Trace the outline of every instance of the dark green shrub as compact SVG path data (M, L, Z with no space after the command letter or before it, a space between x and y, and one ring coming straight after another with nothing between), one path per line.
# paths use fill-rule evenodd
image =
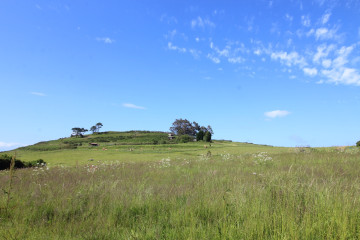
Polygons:
M9 169L10 167L10 165L12 158L13 157L6 154L0 156L0 170ZM22 161L15 159L15 168L21 168L25 167L24 163Z
M24 162L18 159L15 159L15 168L26 168L31 167L42 166L46 165L46 162L44 160L40 159L39 159L35 161L28 162ZM0 156L0 170L2 170L9 169L12 158L13 157L6 154Z
M188 135L182 135L180 136L176 139L178 143L183 143L192 142L194 138Z
M356 146L359 147L360 147L360 141L358 141L357 143L356 141Z
M206 132L203 139L205 140L203 141L210 142L211 142L211 134L208 130L208 132Z
M200 130L196 135L196 140L199 141L203 140L205 134L204 131Z
M39 159L34 161L28 162L24 162L26 168L27 167L31 167L42 166L46 165L46 163L43 159Z

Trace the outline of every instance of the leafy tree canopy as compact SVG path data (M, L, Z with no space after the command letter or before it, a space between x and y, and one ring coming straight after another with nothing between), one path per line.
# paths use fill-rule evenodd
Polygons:
M210 125L207 128L203 126L201 126L196 122L195 121L191 123L189 120L180 118L175 120L170 128L170 130L173 134L178 135L187 135L195 137L201 130L204 134L207 132L211 132L209 133L213 134L213 131ZM202 138L205 135L200 134L202 135Z
M72 129L73 132L72 135L77 137L79 136L81 137L84 135L82 134L88 131L88 130L84 128L75 127L73 128Z

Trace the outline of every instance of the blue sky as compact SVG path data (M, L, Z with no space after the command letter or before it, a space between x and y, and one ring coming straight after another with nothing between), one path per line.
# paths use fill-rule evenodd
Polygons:
M360 96L360 1L327 1L323 0L305 1L94 1L18 1L2 0L0 4L0 86L1 90L0 151L51 139L69 136L73 127L89 128L97 122L103 122L103 131L149 130L168 131L175 118L185 118L213 128L215 139L227 139L279 146L319 146L354 145L360 138L359 110Z

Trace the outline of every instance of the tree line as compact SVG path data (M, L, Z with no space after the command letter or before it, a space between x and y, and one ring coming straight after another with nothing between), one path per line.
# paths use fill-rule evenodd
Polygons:
M191 122L189 120L180 118L175 120L170 128L170 131L174 134L180 136L187 136L185 135L192 137L198 141L203 140L207 142L210 142L213 134L213 130L211 126L209 124L207 127L203 126L201 126L196 122L195 121Z
M73 134L72 132L71 136L78 137L83 137L83 135L84 133L89 131L89 130L84 128L74 127L73 129L72 127ZM95 133L99 133L101 127L102 129L103 125L100 121L99 123L96 124L90 128L90 132L91 130L93 134Z

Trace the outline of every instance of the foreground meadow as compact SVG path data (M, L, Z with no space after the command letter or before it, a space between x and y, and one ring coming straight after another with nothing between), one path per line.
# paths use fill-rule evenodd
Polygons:
M9 179L8 171L4 171L0 174L1 194L0 236L4 239L360 239L360 154L356 151L338 151L330 152L315 150L305 151L274 153L261 152L249 154L239 154L224 152L220 154L207 153L188 157L167 157L154 161L132 162L108 161L70 167L58 166L16 170L11 189L8 189ZM8 195L10 194L9 206L5 208Z

